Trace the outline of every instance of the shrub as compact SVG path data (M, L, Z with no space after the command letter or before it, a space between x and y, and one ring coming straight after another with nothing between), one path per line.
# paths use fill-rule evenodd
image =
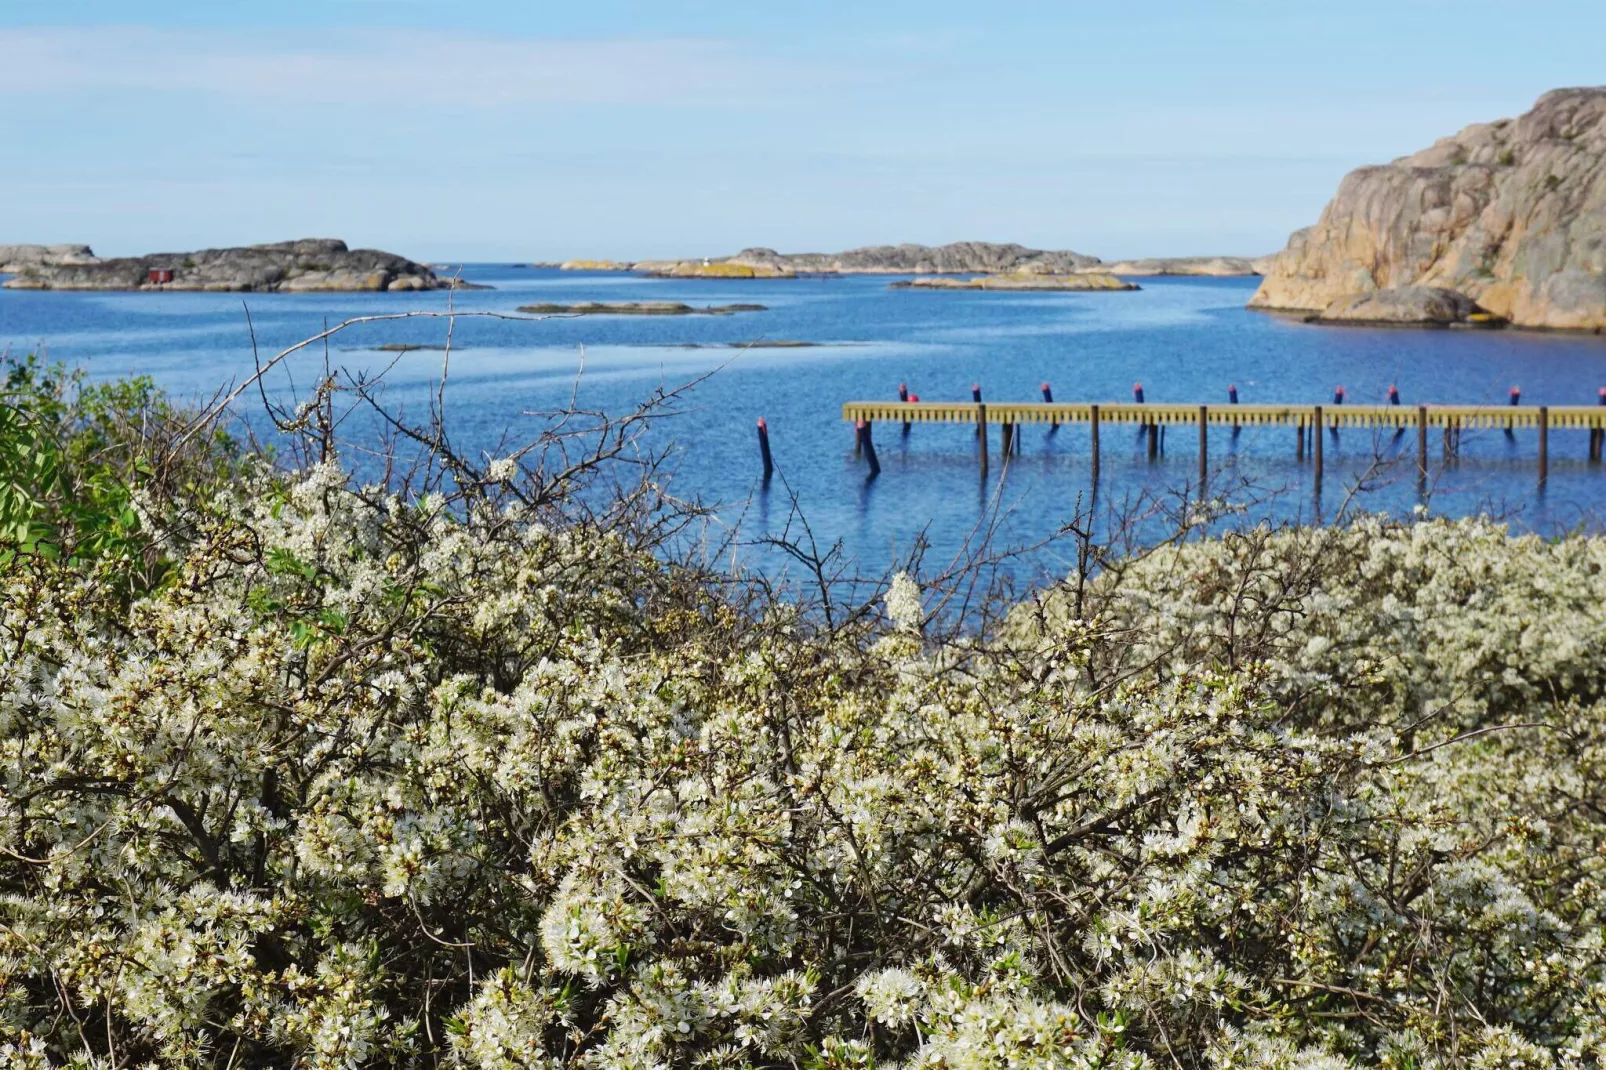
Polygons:
M182 1066L1011 1067L1598 1065L1606 1044L1601 911L1606 832L1600 694L1606 655L1606 543L1518 538L1482 520L1245 532L1116 562L1087 591L1043 591L989 635L927 640L920 588L903 576L887 592L886 618L858 611L827 625L786 602L664 560L619 526L505 497L402 495L359 486L328 460L287 481L249 472L171 525L154 514L144 531L170 539L170 579L130 605L61 554L11 558L0 614L0 1047L16 1062Z
M135 590L150 586L165 569L161 556L141 533L139 511L145 506L165 507L177 492L199 499L231 477L245 461L229 437L215 431L184 438L188 414L170 405L147 378L90 385L81 374L30 359L0 358L0 568L22 555L61 557L77 565L99 563L99 580Z

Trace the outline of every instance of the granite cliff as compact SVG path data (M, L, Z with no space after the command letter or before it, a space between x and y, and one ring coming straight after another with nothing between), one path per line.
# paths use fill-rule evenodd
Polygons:
M1474 125L1414 155L1349 173L1315 225L1296 232L1270 265L1250 308L1312 312L1317 320L1422 323L1460 322L1489 314L1523 327L1594 330L1606 329L1606 87L1555 90L1541 97L1532 110L1518 118Z
M453 287L453 281L436 275L429 267L381 250L349 249L343 241L330 239L308 239L297 241L183 253L164 253L132 258L35 260L18 264L19 271L3 284L11 289L241 291L276 292L433 290Z

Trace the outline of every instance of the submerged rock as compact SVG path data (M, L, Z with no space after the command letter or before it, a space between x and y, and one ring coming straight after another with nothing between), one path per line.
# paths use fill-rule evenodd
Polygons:
M1498 318L1519 326L1600 331L1606 327L1606 87L1557 90L1546 94L1521 118L1474 125L1414 155L1349 173L1315 225L1296 232L1268 268L1250 308L1317 312L1319 320L1354 322L1357 312L1414 317L1425 311L1442 312L1442 302L1427 310L1419 297L1382 297L1368 305L1352 298L1419 287L1452 292ZM1437 319L1376 319L1372 322L1441 322Z
M692 315L729 315L741 312L767 311L766 306L751 304L739 304L697 307L677 302L660 301L656 302L585 302L573 304L539 303L517 307L517 312L529 314L669 316Z
M79 262L64 261L27 266L3 285L15 289L103 290L130 291L161 290L227 292L413 291L481 287L437 276L430 267L387 252L366 249L350 250L342 240L307 239L291 242Z

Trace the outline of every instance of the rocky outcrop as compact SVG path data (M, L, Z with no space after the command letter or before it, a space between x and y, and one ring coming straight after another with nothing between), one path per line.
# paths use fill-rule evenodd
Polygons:
M31 269L65 264L74 265L97 263L98 259L88 245L69 244L47 245L26 245L0 245L0 274L13 274Z
M1407 316L1446 310L1442 296L1429 301L1418 293L1383 295L1368 303L1359 297L1423 286L1460 295L1455 307L1465 319L1484 311L1518 326L1599 331L1606 327L1606 91L1605 87L1553 90L1520 118L1471 126L1417 154L1349 173L1315 225L1296 232L1268 268L1250 308L1315 312L1325 320L1351 319L1359 312ZM1440 322L1406 319L1392 322Z
M1078 274L1043 274L1031 272L1019 272L968 278L955 278L943 276L919 278L891 283L889 288L902 289L1033 291L1127 291L1140 289L1138 285L1107 274L1086 273Z
M1176 258L1149 258L1102 263L1086 270L1122 276L1193 276L1226 277L1252 276L1262 273L1255 267L1259 260L1241 257L1180 257Z
M26 266L3 285L15 289L98 290L161 290L238 292L415 291L467 286L436 275L429 267L388 252L362 249L350 250L342 240L308 239L299 241L184 253L167 253L131 258L101 259L78 263L58 262Z
M1345 323L1367 325L1445 326L1465 322L1480 311L1474 301L1457 291L1439 287L1409 286L1382 290L1339 298L1319 314L1311 318L1311 322Z

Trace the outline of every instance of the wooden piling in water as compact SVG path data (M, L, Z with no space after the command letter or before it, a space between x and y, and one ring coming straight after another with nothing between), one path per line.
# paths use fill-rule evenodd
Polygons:
M1147 457L1152 462L1157 458L1158 452L1159 428L1156 423L1151 422L1146 425L1147 433Z
M1095 490L1099 479L1100 457L1100 406L1093 403L1090 407L1090 426L1091 480Z
M1546 484L1548 477L1548 447L1549 411L1547 406L1540 406L1538 412L1538 484L1541 488Z
M1296 461L1303 461L1305 452L1306 427L1302 417L1295 423L1296 431Z
M976 435L978 443L980 466L983 475L988 471L988 454L986 408L985 404L977 403L977 420ZM979 388L976 392L976 396L979 397Z
M1313 422L1314 426L1313 443L1314 485L1319 494L1323 476L1324 448L1322 431L1324 430L1323 409L1320 405L1314 407Z
M1198 431L1199 439L1199 491L1201 499L1205 496L1208 472L1208 405L1200 404L1199 409Z
M1427 430L1428 422L1427 407L1419 404L1417 416L1418 444L1418 463L1419 477L1425 481L1427 475Z
M1049 383L1045 381L1041 383L1041 392L1044 402L1048 404L1053 404L1053 394ZM1056 432L1060 425L1057 419L1050 422L1050 433Z
M1599 463L1602 459L1603 452L1606 452L1606 429L1591 428L1590 445L1591 449L1590 460ZM1598 404L1606 407L1606 386L1598 389Z
M1014 443L1015 424L1005 422L1001 428L1001 456L1007 464L1011 455Z
M873 443L872 430L872 422L864 421L862 431L862 440L865 454L870 470L870 478L874 478L880 474L880 467Z
M762 416L757 422L757 432L763 472L763 477L766 482L771 478L774 468L769 440L767 424Z
M899 400L906 403L910 401L910 395L906 383L899 383ZM909 420L905 419L902 423L901 433L906 437L910 432L911 428L911 424Z

